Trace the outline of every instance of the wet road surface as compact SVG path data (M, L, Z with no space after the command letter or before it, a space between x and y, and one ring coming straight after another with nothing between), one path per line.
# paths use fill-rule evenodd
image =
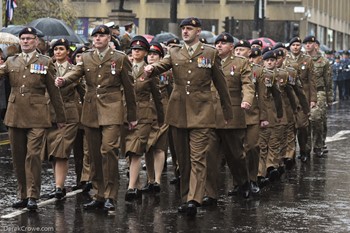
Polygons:
M345 101L334 105L329 109L328 144L329 153L327 158L312 157L306 165L298 161L296 167L290 172L284 175L280 181L265 188L259 196L251 197L247 200L237 197L227 197L227 191L232 188L232 181L227 167L221 168L218 180L220 196L217 207L200 208L196 218L190 218L177 212L177 208L180 202L178 189L173 185L169 185L169 181L173 178L172 166L168 164L168 170L163 173L162 180L162 191L158 194L145 194L140 201L130 203L123 201L127 185L126 168L126 163L124 159L120 159L120 182L119 195L115 212L105 213L101 211L84 211L81 205L89 200L88 196L81 193L68 198L60 203L50 203L39 208L38 212L27 212L12 218L2 218L16 211L10 206L16 198L16 180L13 174L10 151L7 145L0 146L0 217L0 232L131 232L247 232L308 232L312 233L325 232L350 232L350 152L350 130L350 109L350 101ZM54 187L50 165L44 162L42 173L42 193L47 193ZM73 186L76 178L73 173L73 163L71 159L71 168L67 183ZM147 175L142 170L141 179L144 183Z

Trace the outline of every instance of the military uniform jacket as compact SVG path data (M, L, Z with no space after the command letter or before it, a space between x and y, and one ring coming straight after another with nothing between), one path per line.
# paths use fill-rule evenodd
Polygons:
M301 53L295 58L297 59L293 59L292 55L288 55L286 60L285 61L286 66L290 66L297 70L298 75L303 87L304 91L309 103L312 102L317 102L317 98L316 81L314 71L314 66L311 57L305 54Z
M72 70L63 76L66 81L66 85L68 85L78 81L80 77L85 75L86 85L86 93L84 99L81 121L83 125L94 128L104 125L123 124L124 118L123 102L122 97L121 86L123 86L127 110L127 121L136 121L136 108L135 95L133 83L133 78L131 70L131 64L126 55L123 53L109 48L102 61L100 59L96 51L90 50L83 54L82 58L82 62L77 64Z
M328 60L319 53L317 56L312 57L312 58L314 65L314 75L315 73L317 91L325 91L326 95L327 103L330 103L333 98L332 78L331 75L331 68L329 63Z
M258 93L258 101L260 113L260 121L268 121L269 123L268 127L275 127L280 120L279 119L283 117L283 110L281 94L278 85L276 74L275 70L269 70L264 68L260 76L257 77Z
M78 108L78 105L80 105L79 100L79 95L77 91L77 87L81 84L78 82L76 82L71 85L65 86L60 88L60 91L64 104L66 119L66 123L78 123L80 120L80 116ZM50 103L51 110L51 114L52 122L56 122L56 114L51 104ZM68 63L67 67L65 67L65 73L60 75L63 75L70 71L73 67L74 65ZM56 70L58 70L58 66L56 62L55 65Z
M66 121L63 103L59 90L55 85L54 80L56 71L51 59L48 57L35 52L27 64L20 54L8 58L8 59L4 64L0 66L0 75L8 75L11 87L11 91L8 102L8 106L4 122L7 126L19 128L46 128L51 127L51 121L49 103L48 99L45 95L46 89L50 97L51 102L57 114L57 122L62 123Z
M247 102L252 105L255 92L255 88L250 78L251 76L251 69L249 63L247 59L243 57L231 55L225 61L222 65L223 71L228 88L231 100L232 111L234 112L233 119L228 123L230 124L225 124L223 113L219 100L219 95L214 87L214 96L218 100L214 101L216 109L216 128L233 128L231 129L240 128L246 128L245 114L245 110L241 108L241 102Z
M199 43L198 47L190 57L185 46L174 46L170 49L168 54L159 62L152 64L154 67L153 75L158 75L172 68L174 81L174 88L170 97L166 115L166 123L179 128L216 128L213 100L210 87L213 82L220 96L220 99L226 121L232 119L232 113L230 97L222 69L221 70L220 59L215 48Z
M332 65L332 74L333 78L332 76L333 81L341 81L345 78L343 78L343 73L345 73L344 70L344 66L342 62L334 62Z
M254 91L255 89L254 96L250 109L246 110L245 112L245 116L246 124L249 125L253 125L258 124L260 123L260 119L259 114L260 114L259 110L258 99L257 100L258 94L258 87L257 78L260 77L263 71L263 67L257 64L252 63L250 64L251 70L251 78L250 76L251 81L254 85Z
M130 48L131 38L129 34L127 33L125 33L121 38L120 43L120 47L122 51L125 51Z
M153 108L155 105L156 113L156 118L159 123L164 123L164 114L163 107L161 99L161 94L159 88L159 78L144 78L144 65L140 67L138 74L135 74L134 78L135 80L135 88L137 108L137 117L139 123L151 123L154 119Z

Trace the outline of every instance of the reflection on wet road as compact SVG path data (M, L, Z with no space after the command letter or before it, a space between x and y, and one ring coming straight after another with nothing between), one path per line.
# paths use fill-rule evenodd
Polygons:
M172 166L168 166L162 177L162 189L160 194L145 194L139 202L128 203L124 201L127 182L125 160L120 160L121 179L116 212L108 214L96 211L89 212L82 209L82 204L88 201L89 197L81 193L68 198L61 203L51 203L41 207L36 213L28 212L9 219L0 218L0 232L16 230L20 233L24 228L29 232L34 230L44 232L170 232L316 232L350 232L350 156L348 152L350 148L350 134L344 134L342 139L328 142L329 153L327 158L312 157L309 163L303 165L297 160L297 166L283 177L281 181L265 188L260 195L244 200L238 197L227 197L227 191L232 188L232 182L228 168L222 167L218 179L220 197L217 207L200 208L196 218L189 218L176 212L180 201L178 189L172 185L168 185L172 177ZM2 145L0 153L0 175L1 179L0 204L0 216L16 211L10 207L15 198L16 188L16 181L13 173L10 152L8 146ZM329 112L328 137L335 136L340 130L350 130L350 101L333 105ZM48 192L53 188L52 169L45 162L42 173L43 180L42 193ZM75 176L71 172L67 183L73 186L75 181ZM141 180L145 183L146 175L143 170Z

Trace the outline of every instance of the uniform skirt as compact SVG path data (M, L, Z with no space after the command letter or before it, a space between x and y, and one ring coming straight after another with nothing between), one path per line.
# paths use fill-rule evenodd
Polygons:
M167 124L163 124L160 128L157 121L153 121L152 125L151 126L151 131L147 145L146 149L147 153L151 147L155 149L160 149L164 151L167 151L168 147L168 131L169 125Z
M125 147L126 157L128 154L128 152L131 152L141 156L145 152L146 152L147 143L150 135L151 129L151 124L149 123L140 123L132 130L126 130L125 143Z
M68 159L71 154L71 153L76 136L78 128L78 123L66 123L65 126L59 129L56 125L54 125L46 131L46 142L48 157L50 161L55 158Z

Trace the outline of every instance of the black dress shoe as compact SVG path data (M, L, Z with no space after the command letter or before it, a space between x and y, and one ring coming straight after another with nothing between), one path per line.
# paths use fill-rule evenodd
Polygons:
M228 196L234 196L238 195L239 190L239 186L237 185L235 185L232 190L229 190L228 192Z
M114 211L115 209L114 200L109 198L107 199L106 200L104 204L104 210L107 211Z
M284 174L286 169L285 170L285 166L279 166L277 169L279 173L279 178Z
M153 191L157 193L159 193L161 190L160 184L156 182L153 184Z
M239 187L239 190L243 198L247 198L245 199L249 198L250 194L250 182L248 181L246 182L242 185Z
M187 208L186 212L187 216L194 217L197 213L197 207L200 206L199 203L198 203L195 201L192 200L187 203Z
M250 183L250 189L252 194L258 194L260 193L260 189L257 183L258 182L252 181Z
M262 176L258 176L258 182L257 182L260 189L270 184L270 182L268 178Z
M52 199L50 198L55 198L56 190L56 188L52 190L48 195L49 198Z
M323 157L323 153L321 148L314 148L314 154L318 157L320 158Z
M128 189L125 195L125 201L131 201L138 198L142 197L141 192L141 191L136 188L132 189Z
M12 204L12 207L15 208L23 208L27 207L28 199L22 199Z
M36 200L33 198L28 198L27 207L27 209L32 210L36 210L38 208Z
M102 201L96 200L92 200L92 201L88 203L83 205L83 209L86 210L91 210L102 209L104 206L104 202Z
M187 211L187 203L185 203L181 204L178 208L178 212L181 213L186 213Z
M66 195L66 190L65 188L61 189L63 188L56 188L55 194L55 198L57 198L59 200L63 199Z
M273 182L277 180L280 176L279 172L276 168L272 167L271 167L267 169L268 171L268 178L270 182Z
M85 183L82 187L82 189L84 193L88 193L92 188L92 182L89 181Z
M304 164L305 163L309 160L309 156L307 155L302 155L301 160Z
M205 207L212 206L216 206L217 204L217 199L212 198L208 196L206 196L203 198L202 205L203 206L207 206Z
M288 171L292 169L294 164L294 160L290 158L287 158L284 162L286 170Z
M329 152L328 147L327 149L327 145L324 145L322 149L323 149L323 153L326 154Z
M180 182L180 178L178 177L173 178L171 181L170 179L170 184L179 184Z
M154 188L154 184L152 183L148 183L140 190L145 193L153 192Z

